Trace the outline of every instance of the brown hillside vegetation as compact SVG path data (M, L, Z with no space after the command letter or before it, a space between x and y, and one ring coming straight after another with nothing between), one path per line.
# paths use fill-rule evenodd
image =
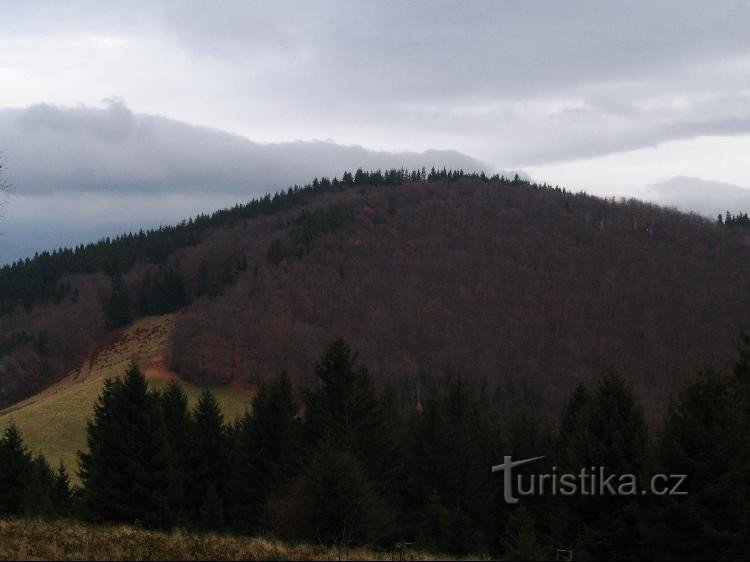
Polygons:
M577 382L595 379L612 367L631 379L652 420L659 418L678 383L701 366L722 367L733 358L735 340L750 317L750 300L744 295L750 276L750 247L741 231L719 227L706 219L635 201L619 202L516 182L496 183L466 177L458 181L423 181L394 186L368 186L315 195L304 206L215 229L199 243L174 252L166 263L181 272L190 304L177 314L168 354L162 359L184 379L202 385L257 383L285 369L296 383L311 383L315 360L336 335L348 340L377 381L438 377L447 372L465 374L501 387L510 401L532 401L549 406L553 413ZM101 308L110 288L106 276L80 275L71 280L80 291L78 298L0 317L0 333L48 331L50 354L43 362L30 343L0 361L0 402L8 404L56 380L90 356L107 336ZM348 214L340 228L300 243L299 217L317 210ZM142 277L155 266L139 264L125 276L135 314Z
M651 417L659 416L679 381L702 365L722 366L732 356L734 343L750 312L746 291L749 272L747 241L701 218L633 201L623 203L520 186L495 186L467 180L456 183L428 183L345 194L355 219L347 228L321 239L307 256L246 272L222 296L197 303L177 321L172 344L172 365L186 378L196 380L247 378L257 382L284 368L297 380L309 382L315 358L334 335L344 335L360 353L376 379L434 377L449 370L497 383L508 389L510 399L537 398L556 407L578 381L595 379L610 367L622 371L634 384ZM233 233L223 233L225 247L233 243ZM252 258L262 260L262 243ZM280 228L276 236L289 236Z
M267 538L234 537L211 534L190 534L183 532L166 533L149 531L127 526L96 526L64 521L49 522L32 520L0 520L0 560L392 560L398 556L405 560L446 560L445 555L430 555L426 553L408 550L399 553L381 552L359 548L339 548L305 544L290 544Z

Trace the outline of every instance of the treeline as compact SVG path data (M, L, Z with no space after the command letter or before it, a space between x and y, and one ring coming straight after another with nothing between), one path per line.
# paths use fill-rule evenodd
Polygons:
M317 209L311 212L304 212L296 219L292 223L289 241L275 238L272 242L267 253L267 259L270 264L277 265L283 260L289 258L299 258L308 253L313 242L321 236L337 231L353 219L352 210L345 205L339 204L321 209Z
M623 378L610 372L591 388L575 388L556 426L548 426L520 407L507 407L500 393L453 375L433 385L375 390L364 367L341 339L333 343L316 366L317 385L297 395L285 375L260 388L247 415L234 423L227 423L213 395L206 391L191 411L181 387L173 383L162 391L150 390L140 371L132 366L123 379L107 381L88 426L88 451L80 455L81 488L72 492L74 515L95 522L129 522L155 528L181 528L246 534L270 533L286 539L344 545L367 544L387 548L398 542L455 554L488 553L508 559L541 559L554 557L556 549L573 550L576 559L746 559L750 553L750 433L750 339L744 338L733 374L701 373L683 385L655 439L650 439L638 401ZM507 454L518 460L544 455L544 459L516 470L517 474L578 473L584 468L604 466L609 474L634 474L645 484L654 473L686 475L685 496L526 496L516 506L504 503L503 477L489 472ZM5 515L70 513L71 494L63 468L54 477L43 460L32 460L12 427L0 443L0 506Z
M495 175L490 177L483 174L467 173L462 170L433 169L429 173L425 170L409 171L404 169L380 170L370 172L359 169L355 173L345 172L341 179L317 178L303 186L295 186L230 208L217 211L210 215L202 214L173 226L164 226L154 229L124 234L113 238L107 237L97 242L38 253L32 258L28 258L0 267L0 315L5 314L20 306L30 311L37 303L50 301L57 302L65 298L75 298L75 289L64 277L74 274L104 273L113 277L125 274L138 262L164 266L168 256L178 249L199 244L210 229L220 226L228 227L245 220L294 208L308 201L309 197L315 194L361 187L397 185L411 181L456 181L463 178L472 178L499 183L524 182L517 176L512 180Z
M734 226L745 227L750 227L750 216L746 213L739 213L733 214L726 210L726 214L723 217L720 213L717 217L717 224L722 225L733 227Z

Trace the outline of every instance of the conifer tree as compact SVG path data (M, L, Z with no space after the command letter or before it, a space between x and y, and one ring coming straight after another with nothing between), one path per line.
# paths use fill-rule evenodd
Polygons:
M494 432L486 412L481 408L475 390L463 377L445 377L441 394L431 392L421 413L416 414L413 423L413 441L410 447L412 470L410 513L418 525L416 532L419 542L443 552L466 553L488 547L489 533L496 534L493 524L493 513L498 504L493 492L497 487L491 477L490 468L497 457L500 437Z
M24 514L28 517L38 517L49 518L56 514L52 498L55 482L54 474L47 461L43 456L38 456L33 459L31 468L26 485L24 501Z
M160 395L160 403L166 430L170 453L170 472L169 503L174 514L176 522L185 524L188 516L189 508L187 504L186 492L191 450L191 440L192 420L188 407L188 401L187 396L181 386L172 380Z
M282 493L284 488L299 467L298 450L300 439L298 423L296 417L298 413L289 379L283 372L273 383L261 386L252 403L252 415L246 414L239 424L236 437L235 454L233 461L232 490L233 519L235 527L246 532L252 530L261 522L264 506L271 497Z
M108 324L112 328L117 328L129 324L132 320L132 316L130 310L129 296L123 279L121 275L115 275L112 279L112 285L110 297L106 307L106 312Z
M654 498L651 512L644 526L650 549L647 555L657 558L693 560L714 559L746 559L750 554L750 456L747 445L750 440L747 415L735 380L709 371L702 373L685 384L678 397L672 403L658 441L657 452L659 472L666 474L687 475L680 490L687 495L672 495Z
M321 384L315 391L309 392L305 398L306 408L305 427L310 444L326 444L349 452L360 461L371 478L379 479L387 465L388 459L384 452L383 438L386 433L382 409L365 367L357 364L357 358L343 339L339 338L332 343L316 367L316 373Z
M70 515L72 510L72 493L69 475L61 461L55 475L51 496L55 512L62 517L66 517Z
M538 532L535 527L534 519L530 511L523 506L519 506L514 510L510 516L506 531L504 535L504 560L525 560L529 561L550 559L544 554L548 554L539 540Z
M193 509L193 520L201 525L210 523L210 529L218 529L224 526L227 483L229 473L229 444L223 415L214 394L207 390L202 393L196 406L193 411L193 422L191 426L191 450L186 491L187 498Z
M80 475L84 485L84 498L89 517L101 521L132 521L151 527L169 527L173 521L169 503L169 494L171 461L167 434L157 396L149 392L146 380L136 365L131 365L123 380L107 381L95 409L94 416L87 425L89 452L79 454L80 464Z
M26 490L31 474L33 463L31 455L25 445L20 433L15 425L11 423L4 431L0 440L0 515L11 516L23 514L25 506Z
M582 419L576 430L580 434L572 438L570 464L579 467L603 467L607 474L632 474L641 482L644 477L645 464L648 454L647 430L642 411L630 387L622 376L611 371L601 379L582 413ZM576 549L583 557L634 557L637 553L641 540L638 522L640 515L640 498L629 496L592 495L581 499L578 503L576 526L580 529L575 542Z
M387 510L389 473L394 450L384 418L383 410L364 366L360 365L346 342L339 338L331 344L315 368L320 385L304 397L306 406L304 432L308 448L308 462L305 474L306 481L323 479L321 454L337 466L348 483L362 495L349 501L364 502L357 509L356 522L339 520L339 524L350 530L354 527L360 530L351 532L351 540L360 540L363 535L374 533L379 539L386 535L387 517L380 516ZM308 501L308 506L318 501L335 504L335 490L330 496L310 496L318 499ZM382 506L378 511L370 508L375 505Z
M303 517L307 526L309 537L321 543L345 546L368 543L371 539L376 526L373 510L375 500L364 467L349 451L324 445L312 454L306 476L306 480Z

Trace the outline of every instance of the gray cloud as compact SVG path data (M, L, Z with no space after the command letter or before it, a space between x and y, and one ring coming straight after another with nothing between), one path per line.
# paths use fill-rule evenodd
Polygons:
M133 193L231 193L249 197L311 180L315 176L339 176L344 170L401 167L443 166L475 170L493 171L492 167L455 151L428 151L420 153L372 151L359 146L343 146L324 141L262 144L219 130L195 126L162 117L134 113L120 100L109 100L104 108L85 107L63 108L51 105L36 105L23 110L0 110L0 147L4 145L8 166L8 178L18 195L60 192Z
M648 194L653 201L663 204L674 206L683 210L696 212L713 218L728 211L734 214L740 212L750 212L750 189L745 188L727 183L702 179L693 177L679 176L651 185Z
M175 63L178 51L190 59L192 72L187 89L155 83L155 97L163 87L166 99L188 104L207 119L182 114L190 122L209 122L221 128L242 131L255 138L253 131L295 138L327 138L379 146L451 147L488 159L500 166L517 167L590 157L709 134L742 134L750 132L750 36L746 29L750 4L738 0L700 1L686 0L603 2L593 0L505 2L491 0L463 3L448 0L400 3L350 0L261 4L237 0L162 0L107 4L84 1L47 4L44 10L21 4L8 15L25 34L52 29L59 33L100 34L160 41L144 69ZM168 114L169 101L158 112ZM734 98L733 107L722 102ZM131 98L129 92L113 92Z
M201 212L207 212L319 177L340 177L344 170L404 167L412 169L431 166L461 168L467 171L495 171L493 167L455 151L427 151L420 153L374 151L358 146L343 146L323 141L259 144L240 136L161 117L131 112L122 100L109 100L102 109L83 106L67 108L44 104L22 109L0 110L0 146L4 146L8 180L13 190L0 231L0 264L37 251L92 240L136 228L168 224Z

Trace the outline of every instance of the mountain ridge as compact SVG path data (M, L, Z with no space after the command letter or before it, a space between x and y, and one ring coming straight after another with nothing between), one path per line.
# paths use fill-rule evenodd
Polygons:
M733 358L734 343L750 312L750 303L741 295L750 275L748 241L744 232L720 227L707 219L632 200L618 202L524 181L437 172L424 178L400 174L391 182L373 181L363 172L334 187L303 192L302 204L208 228L205 238L169 252L161 264L137 261L122 275L129 312L138 317L146 273L165 279L168 271L180 271L187 305L177 318L167 357L170 367L194 384L256 384L284 369L300 383L310 383L313 364L328 341L341 334L359 351L376 381L401 380L410 385L453 371L478 378L507 395L509 402L531 403L540 410L555 410L577 382L593 380L610 367L622 371L638 391L652 420L660 418L676 385L700 366L722 367ZM52 328L51 317L71 307L91 323L66 331L82 342L108 325L103 305L111 299L112 283L97 272L76 279L77 303L68 295L59 303L0 318L0 328L32 322ZM5 379L17 383L16 396L32 387L20 373L38 371L43 360L32 349L39 343L27 342L3 359ZM17 374L7 377L12 360ZM48 383L38 376L37 389ZM343 209L346 219L334 218Z

